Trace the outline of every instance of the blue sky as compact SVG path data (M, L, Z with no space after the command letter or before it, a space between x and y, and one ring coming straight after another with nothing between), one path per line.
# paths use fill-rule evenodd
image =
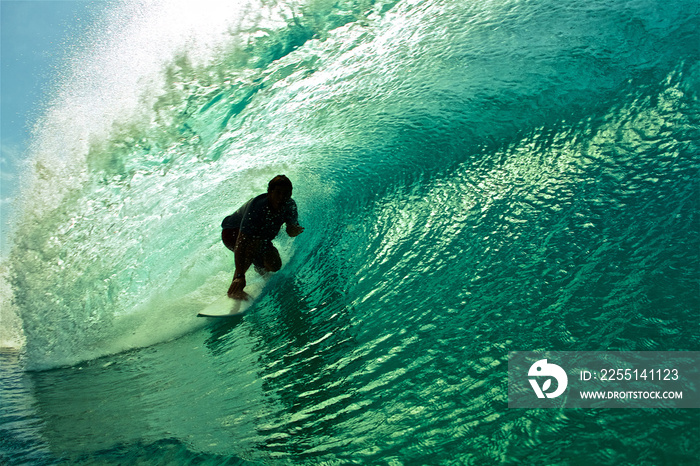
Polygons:
M10 200L16 195L19 181L18 169L24 159L31 125L38 115L50 85L54 80L60 65L71 47L90 24L94 16L106 4L100 1L78 0L0 0L0 203L0 250L5 257L7 251L8 216L10 212Z

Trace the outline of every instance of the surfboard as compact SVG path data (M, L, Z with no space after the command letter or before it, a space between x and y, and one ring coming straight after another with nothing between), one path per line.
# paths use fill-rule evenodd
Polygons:
M196 315L200 317L229 318L231 317L240 316L245 313L253 302L253 298L251 297L247 300L242 300L232 299L227 296L223 296L212 303Z

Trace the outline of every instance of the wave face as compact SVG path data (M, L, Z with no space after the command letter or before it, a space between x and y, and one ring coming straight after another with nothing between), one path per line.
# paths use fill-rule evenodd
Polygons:
M375 1L339 2L128 2L111 8L67 66L36 133L9 265L13 312L21 319L25 368L35 370L87 363L84 376L72 369L35 375L40 407L47 414L50 445L61 454L148 455L164 451L193 462L199 453L264 461L389 461L489 463L554 458L532 446L588 425L565 455L604 462L634 462L629 451L647 451L649 462L682 462L698 457L678 433L698 422L682 412L656 429L665 442L649 442L646 417L617 412L559 415L505 410L508 350L697 350L700 298L699 171L700 15L696 1L658 2ZM279 172L293 179L304 235L277 240L285 263L242 324L212 329L192 316L228 288L233 259L220 242L220 220L257 193ZM81 435L78 411L53 412L62 399L81 399L89 371L95 394L127 417L152 416L146 426L92 422L83 434L104 430L103 440L74 444ZM598 449L599 442L624 436L635 448ZM161 398L134 404L135 391L159 392ZM173 415L189 406L195 422ZM229 387L243 387L247 402L234 396ZM218 393L216 413L204 393ZM95 358L143 347L102 362ZM114 364L125 371L103 375Z

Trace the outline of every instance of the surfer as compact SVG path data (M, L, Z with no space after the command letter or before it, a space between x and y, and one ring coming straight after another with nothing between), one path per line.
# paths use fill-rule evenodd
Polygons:
M280 270L282 262L278 251L271 242L278 234L282 224L286 222L286 232L291 237L296 237L305 230L298 223L297 205L292 198L292 182L284 175L278 175L269 182L267 192L251 199L240 207L235 213L226 217L222 223L222 239L225 246L234 252L235 264L234 276L227 294L232 299L247 299L247 294L243 291L246 285L245 274L252 263L256 270L261 275Z

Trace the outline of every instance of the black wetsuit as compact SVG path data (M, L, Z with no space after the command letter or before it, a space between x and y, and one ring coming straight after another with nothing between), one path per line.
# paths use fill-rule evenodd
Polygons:
M262 245L255 255L253 265L262 266L264 255L268 248L274 247L271 242L277 235L283 223L290 225L298 225L298 216L297 205L291 197L276 213L271 208L266 194L261 194L245 203L234 213L226 217L222 222L222 240L228 249L234 251L239 231L249 237L264 239Z

